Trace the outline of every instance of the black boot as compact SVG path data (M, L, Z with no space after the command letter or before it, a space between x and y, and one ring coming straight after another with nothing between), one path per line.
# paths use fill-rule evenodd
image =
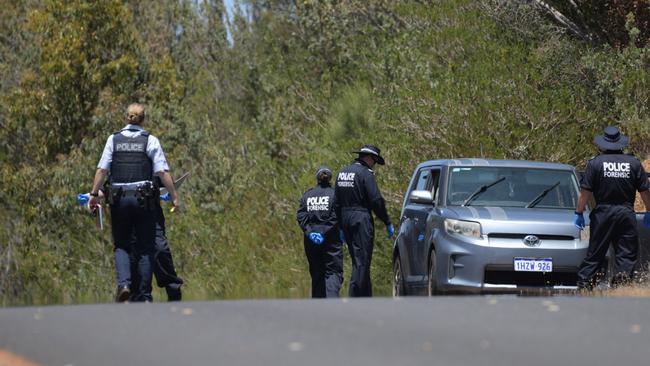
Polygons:
M131 292L128 286L118 286L116 294L116 302L120 303L128 301L130 297Z
M182 297L181 289L181 285L176 284L172 284L165 287L168 298L168 301L181 301Z

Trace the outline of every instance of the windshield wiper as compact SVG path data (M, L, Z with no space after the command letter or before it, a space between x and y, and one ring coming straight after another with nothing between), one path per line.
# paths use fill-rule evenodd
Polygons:
M549 192L555 188L560 185L560 181L557 181L555 184L548 188L543 191L526 205L525 208L532 208L540 202Z
M484 192L489 188L505 180L507 178L505 177L501 177L493 182L482 186L480 187L476 190L463 202L462 206L468 206L470 202L474 200L477 197Z

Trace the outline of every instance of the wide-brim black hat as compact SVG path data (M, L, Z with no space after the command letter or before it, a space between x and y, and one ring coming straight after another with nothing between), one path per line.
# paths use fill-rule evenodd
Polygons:
M612 150L616 151L621 150L627 145L629 141L628 137L622 135L617 127L613 126L609 126L604 129L603 135L596 136L594 139L594 143L602 150Z
M380 150L378 147L371 145L364 145L362 148L357 151L353 151L352 153L356 153L362 155L362 154L373 155L377 158L377 163L381 165L385 165L385 161L384 159L380 154Z

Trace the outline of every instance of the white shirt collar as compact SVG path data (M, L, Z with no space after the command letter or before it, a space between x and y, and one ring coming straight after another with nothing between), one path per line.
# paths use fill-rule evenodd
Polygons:
M140 131L145 129L142 126L133 124L128 124L121 130L138 130Z

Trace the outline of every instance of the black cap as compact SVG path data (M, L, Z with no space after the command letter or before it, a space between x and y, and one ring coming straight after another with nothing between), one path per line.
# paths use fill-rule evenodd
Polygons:
M385 162L384 158L380 155L380 150L378 147L371 145L366 144L357 151L353 151L352 153L356 153L360 155L373 155L377 157L377 163L381 165L385 165Z

